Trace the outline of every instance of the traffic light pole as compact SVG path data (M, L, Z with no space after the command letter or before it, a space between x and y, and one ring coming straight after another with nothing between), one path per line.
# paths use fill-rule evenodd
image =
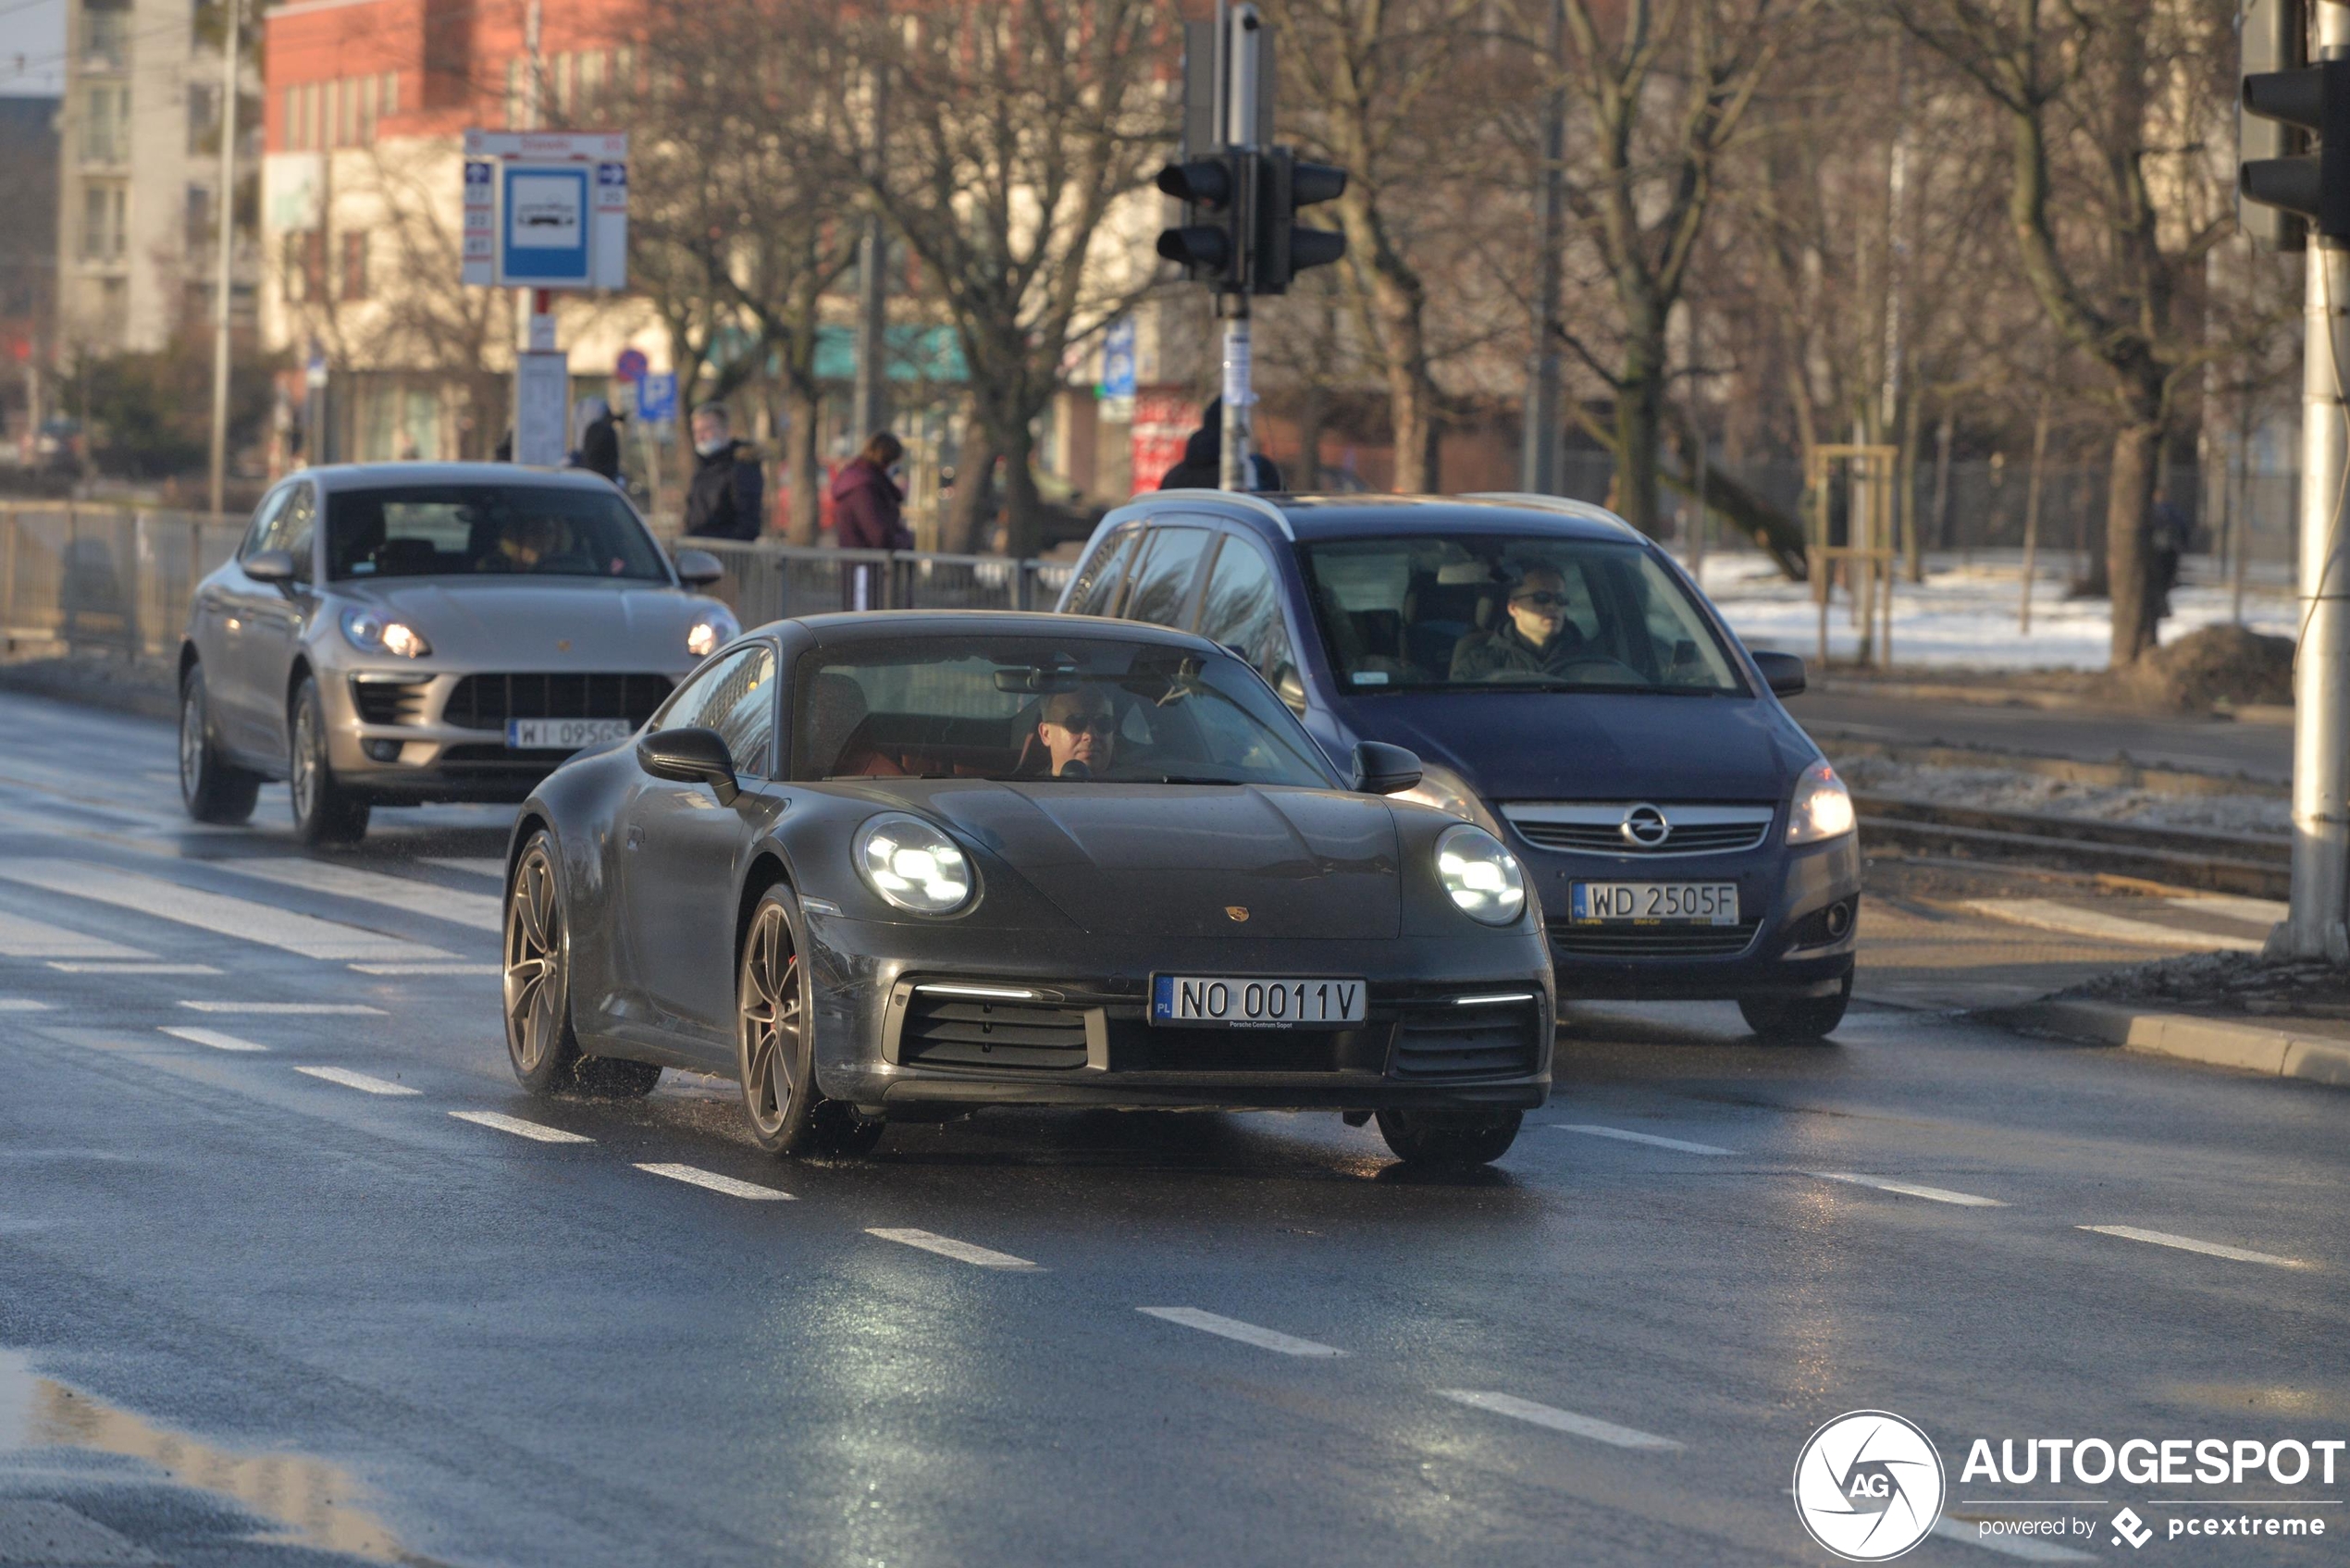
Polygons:
M1223 323L1221 380L1223 427L1219 453L1219 489L1241 491L1252 489L1253 393L1251 297L1243 289L1219 293L1218 310ZM1252 151L1259 145L1259 98L1263 60L1261 19L1255 5L1241 5L1229 13L1223 79L1227 88L1225 136L1229 147ZM1239 231L1243 237L1254 234L1256 195L1250 174L1243 173L1243 189L1234 193L1235 204L1248 218ZM1253 171L1253 159L1242 162Z

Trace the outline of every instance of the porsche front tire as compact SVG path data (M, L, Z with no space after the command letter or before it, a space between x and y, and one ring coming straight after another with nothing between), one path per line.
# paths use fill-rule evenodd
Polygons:
M830 1154L855 1155L870 1152L881 1136L883 1124L858 1117L852 1106L822 1098L814 1075L809 984L793 933L791 893L780 885L764 893L754 909L738 960L736 1028L738 1072L745 1111L754 1140L761 1149L777 1155Z
M599 1097L637 1097L650 1093L662 1071L656 1064L585 1056L578 1042L570 1007L567 927L551 835L541 830L529 840L517 865L508 895L502 957L503 1005L510 1064L523 1088L538 1094L577 1093Z
M1467 1170L1500 1158L1513 1144L1523 1118L1517 1110L1499 1113L1403 1110L1380 1110L1376 1117L1382 1138L1398 1159L1409 1166Z

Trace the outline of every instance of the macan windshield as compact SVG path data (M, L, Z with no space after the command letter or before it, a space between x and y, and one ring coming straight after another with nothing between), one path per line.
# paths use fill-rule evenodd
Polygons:
M1678 583L1636 543L1565 537L1446 536L1328 541L1305 549L1316 608L1332 667L1347 689L1356 694L1479 686L1536 690L1638 691L1697 696L1742 694L1747 686L1699 607Z
M619 493L563 486L484 483L387 487L329 492L327 500L328 576L334 580L457 575L535 578L591 577L666 583L670 577L657 547Z
M1256 674L1233 658L1151 644L1096 639L986 636L872 640L810 654L799 661L792 772L797 780L902 777L1331 786L1336 782L1312 740Z

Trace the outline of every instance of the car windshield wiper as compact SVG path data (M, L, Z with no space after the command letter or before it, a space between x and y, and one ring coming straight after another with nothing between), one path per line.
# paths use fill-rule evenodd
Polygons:
M1238 785L1247 782L1241 779L1182 774L1162 774L1156 777L1125 782L1150 782L1165 784Z

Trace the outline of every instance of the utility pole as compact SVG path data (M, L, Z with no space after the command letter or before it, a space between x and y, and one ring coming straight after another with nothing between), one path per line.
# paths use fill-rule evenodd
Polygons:
M216 516L224 512L231 349L232 274L235 252L236 144L239 130L241 0L224 0L227 20L223 40L218 191L213 204L217 230L214 362L210 438L209 510Z
M1218 309L1223 323L1221 377L1223 428L1219 457L1219 488L1228 490L1250 490L1254 392L1253 388L1251 297L1246 288L1218 293ZM1261 91L1261 19L1255 5L1244 4L1229 11L1223 53L1227 84L1225 144L1241 153L1254 151L1258 145L1258 96ZM1243 187L1235 196L1241 212L1254 216L1255 159L1238 159Z
M880 204L876 200L866 213L860 245L859 313L851 437L860 443L884 428L887 422L886 342L887 241ZM886 66L876 66L872 80L872 141L868 179L877 186L885 172L884 136L887 86Z
M1561 253L1564 242L1565 209L1564 164L1567 104L1565 80L1565 0L1552 0L1547 30L1546 62L1555 78L1545 104L1539 204L1537 290L1533 345L1525 402L1521 488L1531 494L1556 494L1559 488L1561 415Z

